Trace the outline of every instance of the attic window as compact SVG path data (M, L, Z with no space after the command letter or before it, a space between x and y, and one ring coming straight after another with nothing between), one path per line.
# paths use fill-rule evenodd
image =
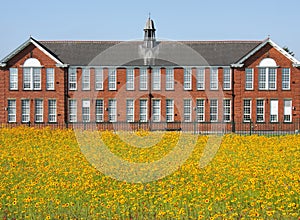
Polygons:
M259 67L278 67L274 59L270 58L266 58L264 59L260 62Z
M40 67L40 68L42 67L40 61L35 58L30 58L28 59L24 62L23 67Z

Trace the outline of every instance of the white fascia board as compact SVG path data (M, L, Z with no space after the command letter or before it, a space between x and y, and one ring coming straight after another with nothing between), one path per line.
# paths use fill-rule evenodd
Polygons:
M64 65L63 64L60 60L59 60L56 58L41 46L36 41L31 38L30 40L32 44L33 44L40 50L50 58L56 62L58 64Z
M231 67L234 68L241 68L245 65L243 64L231 64Z
M56 67L62 68L66 68L69 67L69 64L62 64L58 63L57 62Z

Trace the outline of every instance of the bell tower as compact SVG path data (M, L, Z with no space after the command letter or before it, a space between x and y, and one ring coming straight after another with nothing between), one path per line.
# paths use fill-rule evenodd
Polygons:
M150 18L150 14L149 17L146 22L146 24L144 30L144 46L147 48L154 48L155 46L156 40L155 33L156 29L155 29L153 20Z

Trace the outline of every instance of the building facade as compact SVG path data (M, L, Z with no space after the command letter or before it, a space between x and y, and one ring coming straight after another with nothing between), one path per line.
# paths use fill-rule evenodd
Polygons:
M0 123L19 124L35 124L44 125L90 123L101 124L106 123L149 123L153 126L162 123L165 129L168 124L180 123L179 128L184 123L202 125L222 123L224 129L232 131L244 129L242 125L251 122L258 126L265 124L271 125L280 123L291 124L300 119L300 62L275 43L269 38L262 41L191 41L173 42L156 40L154 22L149 18L144 29L144 40L131 42L103 41L38 41L31 37L24 43L2 60L0 64Z

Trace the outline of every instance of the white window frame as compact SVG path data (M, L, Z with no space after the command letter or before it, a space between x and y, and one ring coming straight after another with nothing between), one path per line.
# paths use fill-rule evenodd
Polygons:
M51 123L56 123L57 121L57 100L55 99L49 99L48 102L48 122Z
M292 122L292 99L284 99L284 122ZM287 104L288 102L288 106Z
M82 68L82 75L81 79L82 83L82 90L85 91L90 90L90 68Z
M21 108L22 112L21 113L22 117L21 121L22 119L22 123L26 123L30 122L30 100L28 99L22 99L21 102Z
M155 122L160 122L161 120L161 100L159 99L152 99L152 121Z
M278 103L279 103L277 99L271 99L270 102L270 122L274 123L278 122L278 106L279 108Z
M43 121L43 115L44 111L43 104L44 106L43 101L42 99L35 99L35 112L34 119L35 123L42 123Z
M166 99L166 121L169 122L174 122L174 100L172 99Z
M231 70L228 66L228 68L223 68L223 90L231 90L231 81L232 75Z
M77 122L77 100L75 99L69 99L69 122L74 123L72 122Z
M103 80L104 70L101 68L95 68L95 90L103 90Z
M41 90L41 67L23 67L23 90Z
M115 90L117 90L117 69L115 68L109 68L108 71L108 88L110 91Z
M8 110L7 108L8 116L8 122L11 123L15 123L16 121L16 100L14 99L8 99Z
M259 78L258 76L259 82L259 90L276 90L277 88L277 68L275 67L259 67ZM271 78L271 74L274 74L275 78L275 81L271 81L272 77ZM275 70L274 71L274 72L271 71Z
M210 90L218 90L218 74L219 76L218 72L218 68L211 68L210 71Z
M73 91L76 90L77 90L77 68L70 67L69 70L68 80L68 84L69 90Z
M147 122L148 120L148 100L146 99L140 99L140 122Z
M256 122L265 122L265 100L263 99L257 99L256 102ZM259 103L261 104L260 101L261 103L262 101L262 105L258 105ZM262 109L262 112L259 110Z
M231 99L224 99L223 102L223 121L226 122L231 122Z
M218 100L216 99L211 99L210 102L210 122L218 122Z
M135 82L134 84L135 78L135 72L134 68L127 68L126 71L126 89L130 91L133 91L135 87Z
M197 71L197 90L205 90L205 68L198 68Z
M290 90L290 80L291 82L290 78L291 80L290 68L282 68L282 90Z
M103 122L104 120L104 100L102 99L96 99L95 109L96 117L96 122Z
M204 122L205 120L205 99L197 99L196 102L196 121L199 122Z
M167 91L174 90L174 69L172 68L166 68L166 89Z
M184 70L184 90L192 90L192 68L188 67L185 67Z
M9 89L12 90L18 90L18 68L10 68L9 71Z
M55 69L53 68L46 68L46 90L55 90Z
M117 122L117 100L115 99L109 99L108 107L109 121L110 122Z
M134 116L135 116L134 112L135 104L134 99L127 99L126 102L126 118L127 122L134 122Z
M161 69L159 68L153 68L152 71L152 90L157 91L161 89Z
M145 68L140 68L139 73L140 73L139 82L139 90L147 90L148 86L148 78L147 69Z
M251 122L252 110L252 100L250 99L244 99L243 102L243 122Z
M184 108L184 122L191 122L192 120L192 100L190 99L185 99L183 100Z
M253 90L253 85L254 73L254 69L252 68L246 68L245 71L245 90Z
M90 122L90 100L88 99L83 99L82 102L82 122Z

